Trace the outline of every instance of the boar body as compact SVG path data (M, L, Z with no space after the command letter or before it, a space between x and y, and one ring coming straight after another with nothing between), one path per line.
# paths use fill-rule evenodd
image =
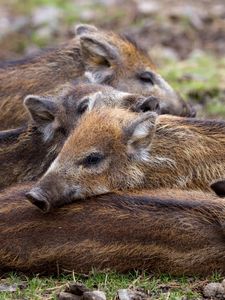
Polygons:
M71 134L59 155L42 178L30 195L34 202L44 201L48 207L64 204L67 199L74 200L118 190L168 187L172 188L209 190L212 181L225 177L225 121L191 119L171 116L158 116L151 112L140 115L117 108L113 109L106 108L102 110L94 109L82 118L79 125ZM54 192L50 194L53 186ZM46 197L44 191L48 191Z
M29 125L20 128L0 132L0 189L7 187L16 182L23 182L37 179L44 173L60 151L71 130L75 127L82 114L84 114L93 101L96 101L99 107L106 106L120 106L128 108L135 111L150 110L157 109L158 102L157 99L150 97L146 98L138 95L121 92L109 86L93 84L66 84L61 87L59 91L54 95L37 96L33 95L27 96L25 100L25 107L29 115Z
M56 87L77 79L84 81L88 80L93 83L108 84L120 90L141 94L145 96L154 96L161 99L162 112L178 115L194 115L194 111L178 97L173 90L160 75L156 72L153 64L148 55L139 49L133 42L114 33L101 31L94 26L86 25L79 25L76 30L76 37L67 44L56 49L52 49L42 53L38 56L19 62L4 64L0 70L0 130L15 128L27 122L28 115L22 104L25 96L29 94L34 94L52 93Z
M127 193L110 194L79 201L56 210L47 215L41 213L25 199L24 193L32 187L28 185L9 189L0 195L0 214L1 218L0 237L1 242L0 255L0 270L4 272L10 270L32 273L55 274L64 272L87 273L94 269L98 271L111 270L122 272L127 272L133 270L144 270L157 273L165 272L175 275L208 275L215 271L225 274L225 238L224 231L225 201L212 195L200 192L171 190L158 190Z

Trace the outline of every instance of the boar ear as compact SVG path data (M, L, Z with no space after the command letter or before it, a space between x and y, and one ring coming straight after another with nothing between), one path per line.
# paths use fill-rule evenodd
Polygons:
M58 110L58 108L57 104L50 99L46 97L42 97L33 95L29 95L24 99L24 104L28 111L30 115L32 121L34 122L38 129L43 135L43 139L45 142L50 141L53 137L56 131L60 126L56 119L56 114Z
M118 48L111 44L106 40L97 34L84 34L80 36L81 54L83 56L83 60L85 64L85 74L88 79L93 83L100 83L100 84L109 82L113 76L113 70L111 66L120 63L120 57L119 53Z
M55 132L59 126L58 122L55 122L55 118L57 110L57 104L47 98L34 95L29 95L24 99L24 104L28 111L32 120L36 125L39 131L43 133L43 138L45 142L51 140L54 135Z
M219 180L221 181L217 181L212 184L211 184L210 188L211 186L211 188L216 194L217 195L221 197L225 197L225 180Z
M98 30L95 26L87 24L77 24L79 25L75 26L75 35L77 36L81 36L81 35L90 33L97 32Z
M100 92L96 92L95 94L85 98L80 101L77 106L77 113L80 115L84 114L83 113L92 111L94 109L99 107L103 105L102 96L102 92L98 91Z
M24 104L28 111L29 111L30 115L33 120L34 121L39 124L47 122L47 123L51 122L55 119L55 115L57 110L57 104L45 97L43 97L35 95L29 95L24 99Z
M149 147L152 141L152 139L155 133L155 123L157 115L156 113L152 112L148 112L144 113L139 116L134 120L125 128L124 129L124 135L127 146L128 155L129 154L139 160L144 161L148 160L149 158L149 152L148 154Z

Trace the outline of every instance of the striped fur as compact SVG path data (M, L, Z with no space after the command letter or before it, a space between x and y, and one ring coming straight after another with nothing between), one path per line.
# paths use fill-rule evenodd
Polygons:
M32 187L27 185L9 189L0 195L0 238L1 242L0 253L0 270L4 272L10 270L15 270L29 273L36 272L43 274L55 274L70 271L77 273L89 273L93 268L99 271L110 270L125 272L137 269L153 272L164 272L176 275L186 274L191 275L208 275L215 271L225 273L225 237L224 233L225 203L222 199L200 192L173 190L157 190L123 194L110 194L80 201L56 210L47 216L41 213L25 199L24 193Z

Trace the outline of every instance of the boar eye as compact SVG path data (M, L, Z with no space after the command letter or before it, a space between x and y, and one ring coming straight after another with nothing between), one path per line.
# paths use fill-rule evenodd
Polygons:
M154 74L151 72L146 71L141 73L138 75L138 76L140 80L146 83L151 83L149 84L154 85Z
M100 153L96 152L97 153L92 153L90 154L86 157L85 157L81 163L83 166L88 167L94 166L99 164L104 158L104 155Z
M58 130L58 132L64 136L68 135L67 134L67 130L65 128L61 127L59 127Z
M77 109L77 113L81 115L87 110L89 102L89 98L84 98L86 99L83 99L81 103L78 105Z

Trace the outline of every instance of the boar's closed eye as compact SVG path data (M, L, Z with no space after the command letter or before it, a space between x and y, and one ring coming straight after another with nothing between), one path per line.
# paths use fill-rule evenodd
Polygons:
M89 101L89 98L86 98L82 100L79 104L77 108L77 113L81 115L87 110L89 103L90 99Z
M98 165L105 157L102 153L95 152L90 154L81 161L80 164L84 166L85 167L90 167Z
M142 72L138 74L138 77L142 82L149 83L152 85L154 85L154 74L152 72L146 71L144 72Z

